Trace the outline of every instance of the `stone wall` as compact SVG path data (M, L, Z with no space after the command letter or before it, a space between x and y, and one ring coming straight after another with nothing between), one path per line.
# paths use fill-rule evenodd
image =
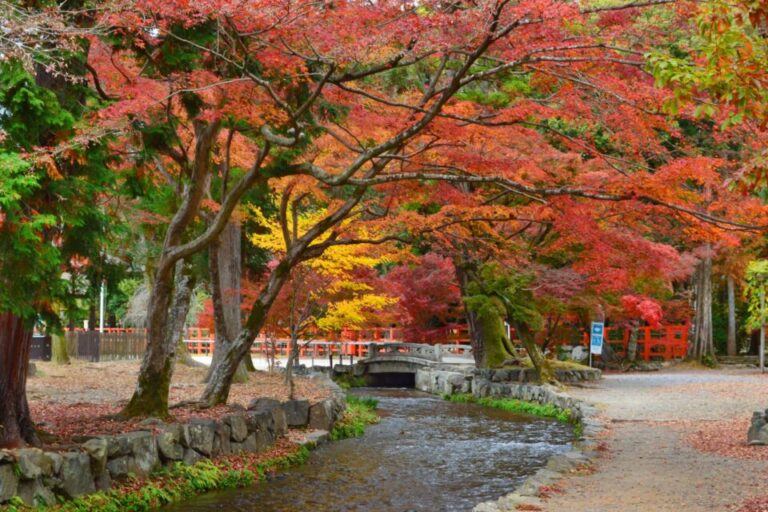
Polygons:
M542 386L528 383L534 369L466 369L462 370L440 369L425 369L416 372L416 389L436 394L472 393L476 397L509 398L554 405L562 409L571 409L577 418L582 418L581 403L558 391L553 386ZM570 381L591 380L600 379L601 371L593 368L592 370L564 370L558 377L567 375Z
M328 379L318 380L319 385L331 388L331 397L321 402L311 404L306 400L279 401L265 398L254 399L247 409L215 419L197 418L183 424L177 423L166 424L157 420L144 421L147 429L118 435L94 437L65 452L48 452L35 448L0 450L0 504L7 502L14 496L18 496L28 505L54 504L57 496L68 498L110 488L112 482L129 476L146 477L162 466L180 461L191 465L200 460L233 453L258 452L267 449L291 427L330 430L346 408L343 391Z

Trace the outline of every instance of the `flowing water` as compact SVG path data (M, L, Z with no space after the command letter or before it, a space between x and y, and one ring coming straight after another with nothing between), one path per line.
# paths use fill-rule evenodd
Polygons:
M510 491L544 464L552 454L568 451L572 437L572 427L554 421L535 418L469 404L452 403L414 390L370 388L356 392L379 399L380 423L368 428L364 437L326 444L314 451L306 464L288 470L250 488L209 494L167 509L174 512L242 511L251 512L423 511L467 511L480 502L496 498Z

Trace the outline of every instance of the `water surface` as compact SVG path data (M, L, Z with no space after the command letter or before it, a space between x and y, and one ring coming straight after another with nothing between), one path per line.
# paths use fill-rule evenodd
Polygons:
M381 423L368 428L364 437L327 444L314 451L306 464L288 470L250 488L212 493L166 509L175 512L241 511L245 512L432 511L467 511L480 502L496 498L508 492L543 465L552 454L568 451L572 437L571 427L552 420L540 419L467 404L452 403L419 391L400 389L367 388L356 393L378 398Z

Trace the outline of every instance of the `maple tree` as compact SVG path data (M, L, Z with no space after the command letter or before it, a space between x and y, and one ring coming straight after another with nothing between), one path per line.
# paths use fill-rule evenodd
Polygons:
M405 339L409 341L429 341L445 336L446 329L456 326L462 318L461 298L452 261L435 253L430 252L395 267L386 274L385 278L399 298L397 309L398 324L402 327Z
M136 2L112 18L118 30L107 45L94 45L90 60L97 74L93 85L118 98L101 114L102 124L136 133L124 139L124 149L132 151L136 169L155 174L177 193L181 200L167 231L162 254L156 267L149 318L149 347L135 396L125 411L129 414L166 413L170 346L164 342L174 262L207 246L220 232L244 192L251 187L266 187L270 179L283 175L306 174L329 186L353 186L350 197L292 246L264 290L228 356L214 368L206 400L225 400L231 377L246 351L245 344L262 326L264 317L287 275L316 238L350 214L370 186L401 177L381 176L389 167L403 169L406 163L440 145L428 129L437 119L460 89L525 64L560 60L557 53L583 50L602 52L605 46L594 41L573 47L571 30L562 24L567 15L579 13L576 7L545 2L481 4L460 12L437 3L403 11L400 4L369 6L355 3L327 6L297 4L294 16L284 16L289 4L268 2L232 12L228 5ZM184 239L198 218L210 178L231 175L240 175L218 207L210 226L198 237ZM506 62L490 66L481 59L487 52ZM504 48L513 32L522 34L514 49ZM429 75L426 87L419 76L422 66Z
M506 267L523 269L532 245L576 255L562 265L598 269L598 259L578 258L584 247L607 247L598 237L610 232L613 249L634 243L649 265L673 253L646 239L648 217L662 212L686 223L703 220L725 229L735 224L717 219L726 207L698 202L702 190L687 190L689 180L699 183L700 168L715 169L697 154L679 159L689 149L678 142L679 127L657 112L664 97L642 71L647 28L667 14L631 9L657 2L587 7L540 0L485 2L461 7L431 3L405 7L399 3L321 5L269 0L235 7L224 1L197 4L145 0L123 3L110 16L107 34L89 39L89 83L105 103L83 133L93 137L113 134L112 153L123 156L114 168L129 194L167 198L160 223L163 240L150 266L152 277L148 316L149 345L134 395L125 414L166 416L168 391L176 345L170 320L178 263L216 243L245 194L255 193L269 198L278 179L303 176L304 186L327 192L326 213L298 236L286 236L286 249L262 286L239 333L214 364L204 398L207 403L225 402L232 378L294 267L337 245L359 243L359 232L344 226L345 219L387 218L395 206L444 193L430 236L454 243L436 231L466 230L472 238L497 238L491 255L478 257L475 248L453 246L452 258L462 292L490 259L502 259ZM623 233L611 215L633 223L637 233ZM629 283L641 276L615 271L613 282ZM380 236L401 239L396 219ZM499 241L513 239L520 229L519 240L503 255ZM617 268L627 259L613 251L609 267Z

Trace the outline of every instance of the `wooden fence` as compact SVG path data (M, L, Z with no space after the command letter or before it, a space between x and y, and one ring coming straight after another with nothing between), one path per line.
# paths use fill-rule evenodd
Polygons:
M67 349L70 356L79 359L83 359L94 362L103 361L140 359L145 352L147 344L146 333L142 331L138 332L107 332L101 333L97 331L77 331L75 332L67 332Z
M142 357L147 345L145 330L111 328L102 333L95 331L67 331L68 350L71 357L96 361L138 359ZM368 351L368 344L372 342L384 343L398 341L397 336L402 332L397 329L377 328L359 331L346 331L339 333L340 341L319 339L308 343L302 342L301 357L311 357L344 356L365 357ZM688 350L688 327L684 325L674 325L656 329L649 327L638 327L638 338L637 357L646 360L666 360L686 357ZM192 354L210 356L214 347L214 335L209 329L189 328L185 334L185 341ZM268 355L288 355L288 340L284 338L267 339L262 336L255 340L251 350L253 354ZM609 327L605 329L606 341L620 357L626 357L630 334L629 329ZM431 344L441 344L449 352L464 345L465 330L456 329L446 338L435 338ZM583 333L581 342L588 347L589 333Z

